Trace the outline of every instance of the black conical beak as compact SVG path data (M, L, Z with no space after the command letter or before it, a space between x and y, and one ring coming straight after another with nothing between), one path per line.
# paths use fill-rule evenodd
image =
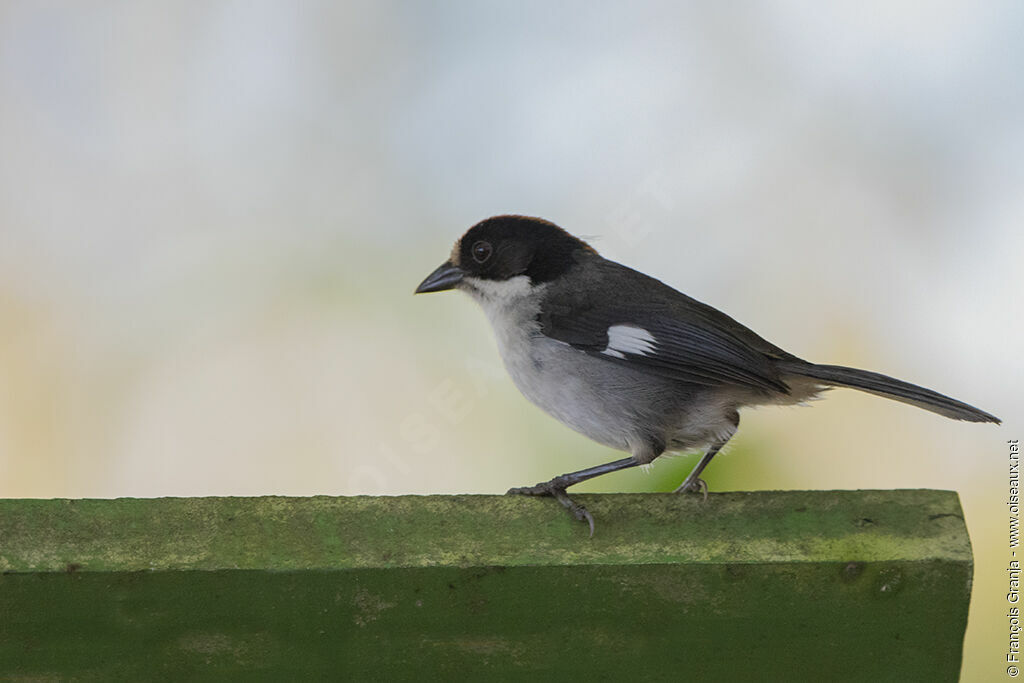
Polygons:
M414 292L417 293L424 293L442 291L452 289L462 280L466 272L457 266L453 265L450 261L446 261L423 280Z

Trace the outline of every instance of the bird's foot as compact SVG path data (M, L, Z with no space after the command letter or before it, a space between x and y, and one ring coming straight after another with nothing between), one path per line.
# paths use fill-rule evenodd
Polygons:
M570 512L577 520L586 522L589 526L590 536L593 536L595 528L593 517L585 507L572 500L566 492L565 488L560 486L554 481L550 481L531 486L508 489L507 495L552 496Z
M702 494L704 503L707 503L708 493L708 484L702 479L698 477L693 479L688 478L673 492L678 493L698 493Z
M544 482L533 486L512 488L507 491L505 495L547 496L548 495L552 495L552 482Z

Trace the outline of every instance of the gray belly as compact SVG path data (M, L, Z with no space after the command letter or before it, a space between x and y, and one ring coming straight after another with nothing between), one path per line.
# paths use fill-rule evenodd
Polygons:
M652 441L659 441L670 447L683 448L706 442L702 434L685 434L687 408L703 390L591 356L566 344L539 335L532 337L521 349L503 349L503 358L514 383L530 401L566 425L600 443L618 449L636 453L647 448Z

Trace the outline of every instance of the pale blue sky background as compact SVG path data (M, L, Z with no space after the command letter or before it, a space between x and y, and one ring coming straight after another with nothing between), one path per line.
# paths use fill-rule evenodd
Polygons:
M979 561L966 672L1002 672L995 649L1005 548L1006 439L1021 437L1021 256L1024 251L1024 7L1008 2L694 3L546 3L4 2L0 13L0 495L10 497L496 492L620 456L567 431L525 403L502 373L485 320L469 300L455 294L413 298L411 291L469 225L489 215L511 211L543 216L591 239L596 248L722 309L774 342L808 359L869 367L947 392L1006 418L1003 428L956 423L871 397L840 391L811 409L769 409L746 414L736 445L707 472L712 489L934 487L960 490ZM600 490L663 490L694 461L680 459L592 484Z

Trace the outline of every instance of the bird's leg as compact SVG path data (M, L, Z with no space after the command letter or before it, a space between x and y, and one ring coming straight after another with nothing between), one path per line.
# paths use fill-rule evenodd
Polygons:
M557 476L550 480L533 486L512 488L506 494L541 496L548 495L552 496L571 512L577 520L586 521L590 528L590 536L594 534L594 522L590 513L582 506L574 502L566 492L566 488L573 485L604 474L636 466L640 463L635 458L630 457L578 471Z
M629 457L582 470L557 476L550 480L528 487L519 487L511 489L506 493L512 494L531 495L549 495L552 489L564 489L592 478L638 465L639 463L635 458Z
M724 441L710 447L680 486L674 492L679 493L690 491L703 494L704 501L706 502L708 494L708 487L706 482L700 478L700 475L714 457L724 445Z
M718 440L711 444L694 468L679 487L675 489L675 493L690 492L701 493L706 503L708 495L708 487L706 482L699 477L714 457L735 433L738 427L740 418L738 411L733 409L726 417L730 426L719 433Z

